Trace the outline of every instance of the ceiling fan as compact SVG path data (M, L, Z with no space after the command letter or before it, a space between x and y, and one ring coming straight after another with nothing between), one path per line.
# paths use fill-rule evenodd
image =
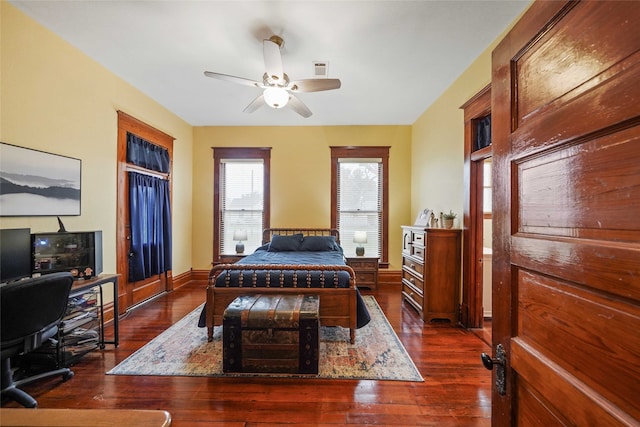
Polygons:
M340 88L341 84L340 80L323 78L317 79L308 79L291 81L283 69L281 54L280 50L284 43L283 39L276 34L267 39L263 40L263 54L266 72L264 74L261 82L239 77L208 71L204 72L205 76L231 82L263 89L263 93L254 99L243 111L249 113L253 112L264 104L276 109L288 106L297 113L306 118L313 114L308 107L293 94L301 92L313 92L331 90Z

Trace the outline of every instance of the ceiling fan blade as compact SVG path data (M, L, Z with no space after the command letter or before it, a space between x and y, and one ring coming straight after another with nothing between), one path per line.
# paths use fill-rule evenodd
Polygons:
M265 39L263 42L263 53L266 73L273 82L277 84L283 83L283 68L280 48L280 44L275 41L283 40L279 38L276 39L277 36L273 36L269 39Z
M299 80L290 82L288 89L293 92L310 92L323 91L337 89L341 87L341 83L339 79L307 79L305 80Z
M294 95L290 94L289 100L287 104L292 110L299 114L305 118L311 117L312 113L307 106Z
M247 113L251 113L255 111L264 104L264 98L262 94L261 94L253 100L243 111L243 112Z
M208 77L214 78L225 81L243 85L247 86L258 87L264 87L262 83L253 80L224 74L207 71L203 73Z

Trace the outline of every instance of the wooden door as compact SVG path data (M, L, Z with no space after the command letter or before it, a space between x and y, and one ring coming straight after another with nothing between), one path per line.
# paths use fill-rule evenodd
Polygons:
M535 2L493 53L492 98L494 181L493 288L493 346L504 345L506 356L506 394L500 394L494 385L492 425L550 426L554 425L603 426L638 425L640 421L640 35L640 3L633 1L542 2ZM494 366L494 381L499 366Z
M167 149L172 163L173 144L174 138L118 110L118 146L117 150L118 162L117 207L116 248L117 271L120 275L118 297L120 315L128 309L149 299L163 292L173 290L172 271L161 273L139 281L129 281L129 261L131 232L129 202L129 189L128 172L133 171L157 176L171 181L172 174L160 174L127 163L126 150L127 132L132 133L150 142Z

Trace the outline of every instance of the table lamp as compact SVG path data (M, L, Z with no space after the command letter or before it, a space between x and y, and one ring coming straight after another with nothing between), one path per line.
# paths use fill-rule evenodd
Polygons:
M367 233L364 231L355 231L354 233L353 242L357 244L356 249L356 255L359 256L363 256L365 252L365 248L362 244L368 243L367 242Z
M244 253L244 246L243 241L247 240L248 236L247 235L247 231L245 230L235 230L233 236L233 240L238 242L236 245L236 254L240 254Z

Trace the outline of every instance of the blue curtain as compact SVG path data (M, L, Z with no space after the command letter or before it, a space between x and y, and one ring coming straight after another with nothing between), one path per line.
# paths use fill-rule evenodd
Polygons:
M168 173L170 169L170 157L167 149L147 141L131 133L127 133L127 162L152 170L165 173Z
M129 265L129 282L138 281L171 270L171 225L169 180L129 171L129 191L131 235Z
M477 150L489 146L491 143L491 115L484 117L476 120L476 138L474 150Z

